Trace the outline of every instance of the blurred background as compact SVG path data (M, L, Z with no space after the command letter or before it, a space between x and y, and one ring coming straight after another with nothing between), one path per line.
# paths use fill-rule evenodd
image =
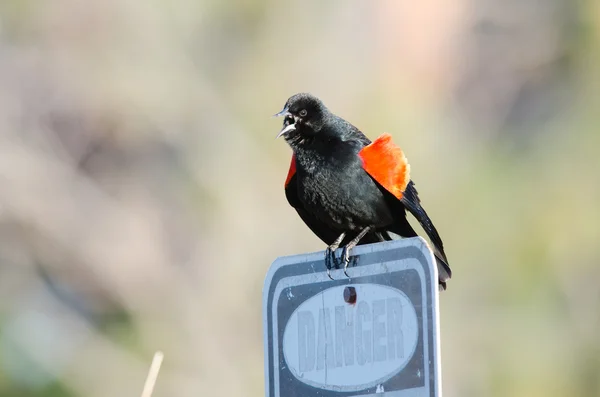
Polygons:
M322 98L331 110L354 123L372 138L389 131L407 154L421 198L445 241L454 276L441 299L444 396L600 396L600 2L592 0L501 1L497 0L386 1L337 1L103 0L3 0L0 4L0 396L139 396L154 351L166 353L154 396L264 396L261 291L268 265L278 256L324 249L287 203L282 189L291 153L284 141L274 139L282 120L271 118L292 94L306 90Z

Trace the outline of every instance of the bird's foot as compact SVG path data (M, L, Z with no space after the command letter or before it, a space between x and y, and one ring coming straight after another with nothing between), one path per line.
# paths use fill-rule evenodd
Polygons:
M331 247L327 247L325 251L325 264L327 271L327 275L332 281L333 279L331 275L331 268L333 267L337 268L337 262L335 256L335 247L333 250Z
M327 275L332 281L333 279L330 273L333 265L338 270L339 266L335 256L335 252L338 248L344 238L346 233L342 233L331 245L326 248L325 253L325 265L327 269Z
M369 226L365 228L353 239L343 248L342 255L342 260L344 264L344 273L349 279L350 277L347 272L348 265L350 264L351 258L351 251L360 241L360 240L373 228Z
M352 263L352 266L355 266L358 259L358 257L352 257L351 254L352 247L351 247L345 246L342 251L341 260L344 265L343 270L345 275L349 278L350 278L349 274L347 273L350 263Z

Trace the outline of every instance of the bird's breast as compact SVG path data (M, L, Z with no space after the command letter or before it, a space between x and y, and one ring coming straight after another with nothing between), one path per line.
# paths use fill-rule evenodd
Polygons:
M383 195L376 185L361 167L360 163L358 161L349 164L327 163L308 169L298 166L297 175L299 197L306 210L331 227L343 231L362 229L367 226L384 226L392 222L392 215L386 203Z

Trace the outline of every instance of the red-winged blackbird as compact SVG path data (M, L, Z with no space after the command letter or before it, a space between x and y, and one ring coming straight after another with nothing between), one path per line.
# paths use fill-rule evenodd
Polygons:
M332 263L336 265L335 250L344 245L342 255L345 273L349 262L351 249L358 244L373 243L392 239L394 234L404 237L418 236L406 218L406 209L411 212L425 230L433 245L433 250L437 261L440 287L445 289L447 280L451 277L451 270L444 252L441 238L421 204L415 187L409 175L410 167L401 149L392 143L390 134L383 134L372 143L357 127L330 112L318 98L306 93L300 93L289 98L284 108L277 116L284 116L283 128L277 137L283 136L293 150L291 165L285 184L286 197L309 228L329 246L326 252L326 265L329 273Z

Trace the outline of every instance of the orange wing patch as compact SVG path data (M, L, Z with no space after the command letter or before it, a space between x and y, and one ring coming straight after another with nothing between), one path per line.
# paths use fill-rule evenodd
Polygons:
M287 177L285 181L285 185L284 185L286 188L292 178L296 171L296 162L295 155L292 155L290 166Z
M406 188L410 180L410 167L402 150L392 142L392 136L388 133L384 133L369 145L365 147L358 153L363 162L363 167L368 174L397 198L401 199Z

